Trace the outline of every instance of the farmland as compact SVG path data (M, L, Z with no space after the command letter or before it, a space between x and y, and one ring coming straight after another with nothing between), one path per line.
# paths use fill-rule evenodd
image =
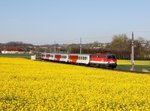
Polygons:
M72 110L79 111L77 110L93 111L118 110L125 111L129 110L149 111L150 107L150 75L146 74L141 74L121 72L107 70L95 68L80 66L64 64L54 63L50 62L32 61L27 59L19 58L6 58L1 57L0 60L0 110L20 110L27 111L32 110L30 111L39 110L39 111L46 110L54 111L61 110ZM126 62L121 62L124 64Z
M142 72L150 72L150 60L135 60L135 68L134 66L135 70L135 71ZM115 69L122 70L130 71L131 67L131 61L129 60L118 60L117 64L118 64L117 68Z
M27 54L0 54L0 57L4 57L13 58L23 58L30 59L32 57L30 56L35 54L30 54L26 53ZM40 54L38 53L36 53L37 59L41 58L40 57Z

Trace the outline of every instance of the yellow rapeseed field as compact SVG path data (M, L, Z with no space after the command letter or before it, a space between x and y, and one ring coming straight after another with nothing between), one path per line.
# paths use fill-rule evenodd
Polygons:
M19 110L24 111L85 111L150 111L150 75L146 74L140 74L121 72L107 70L103 69L91 68L89 67L72 65L56 63L49 62L33 61L25 59L17 58L0 58L0 111L6 110L13 111Z

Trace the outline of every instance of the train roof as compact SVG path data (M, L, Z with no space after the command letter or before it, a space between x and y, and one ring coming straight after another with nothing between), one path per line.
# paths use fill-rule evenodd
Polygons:
M40 54L56 54L69 55L76 55L87 56L91 55L89 56L95 56L93 55L97 56L96 55L102 56L111 55L116 55L112 53L102 53L90 54L83 54L71 53L53 53L43 52Z

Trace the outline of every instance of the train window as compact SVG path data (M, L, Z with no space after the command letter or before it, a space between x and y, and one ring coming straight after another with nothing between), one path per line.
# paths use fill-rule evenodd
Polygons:
M112 59L116 59L117 58L113 55L112 54Z
M78 59L80 60L81 58L79 55Z
M68 57L65 56L60 57L66 59Z
M50 57L50 55L48 54L46 54L46 57Z
M110 59L115 59L117 58L113 55L107 55L107 58Z
M97 58L100 58L99 54L98 56L97 54Z
M80 57L79 55L78 60L87 60L87 57L81 56Z

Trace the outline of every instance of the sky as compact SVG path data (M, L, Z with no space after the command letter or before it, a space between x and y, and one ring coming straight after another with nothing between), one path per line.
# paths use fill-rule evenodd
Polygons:
M72 43L79 43L81 38L83 43L87 43L97 41L104 43L111 42L113 36L120 34L126 34L130 39L132 30L134 32L135 38L142 37L146 40L150 40L150 0L0 0L0 43L4 43L12 41L20 41L28 43L39 44L50 44L57 43L61 44Z

